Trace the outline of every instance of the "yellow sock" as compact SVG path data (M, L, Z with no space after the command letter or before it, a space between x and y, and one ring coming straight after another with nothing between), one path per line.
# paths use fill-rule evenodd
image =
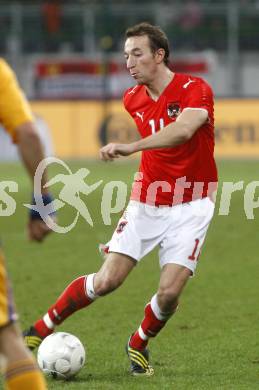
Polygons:
M34 361L30 359L21 360L14 363L8 366L5 375L5 381L6 390L47 390L46 383L42 374Z

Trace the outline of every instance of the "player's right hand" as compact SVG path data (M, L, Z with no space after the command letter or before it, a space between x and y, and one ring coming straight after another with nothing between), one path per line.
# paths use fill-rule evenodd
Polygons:
M110 143L101 148L99 152L101 160L106 161L112 161L116 158L118 158L121 156L128 156L135 152L133 145L133 143L131 144L122 144Z

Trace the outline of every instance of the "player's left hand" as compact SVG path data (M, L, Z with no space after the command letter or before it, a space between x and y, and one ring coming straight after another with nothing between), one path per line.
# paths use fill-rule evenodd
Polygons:
M122 144L110 143L101 148L99 152L101 160L106 161L112 161L116 158L118 158L121 156L128 156L135 152L133 144Z

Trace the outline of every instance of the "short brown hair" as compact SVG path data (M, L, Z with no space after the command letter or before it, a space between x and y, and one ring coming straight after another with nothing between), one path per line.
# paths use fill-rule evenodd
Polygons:
M166 66L170 65L169 64L169 53L170 55L169 44L168 39L166 35L163 31L159 26L152 25L146 22L142 22L127 29L125 34L126 38L132 37L135 36L140 36L147 35L149 39L151 51L154 53L160 48L164 49L165 53L164 60L163 60Z

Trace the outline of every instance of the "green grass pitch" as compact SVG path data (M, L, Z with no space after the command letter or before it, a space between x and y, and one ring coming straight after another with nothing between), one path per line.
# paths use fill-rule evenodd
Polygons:
M218 216L219 195L214 220L210 227L195 278L190 280L182 296L179 311L157 338L150 341L151 359L156 374L151 378L132 378L128 373L128 363L124 350L128 337L138 326L143 316L143 308L158 287L159 269L156 251L146 257L129 276L124 285L111 295L98 300L94 305L73 315L59 329L77 335L86 347L87 363L78 376L73 380L66 382L48 379L49 389L79 390L149 389L174 390L250 390L259 389L259 313L258 308L259 286L258 280L259 272L258 252L259 212L255 210L255 219L249 221L244 214L244 190L233 193L229 216ZM101 266L102 260L97 251L98 243L108 241L119 215L113 215L112 226L104 226L100 211L101 189L84 198L94 221L93 229L80 217L75 229L66 234L53 234L42 244L30 243L26 240L25 229L27 210L21 204L29 201L30 184L22 166L14 164L1 164L1 180L13 180L19 183L19 192L11 194L17 203L16 212L12 217L0 217L0 230L4 249L7 259L22 327L26 327L43 314L69 282L80 275L94 272ZM68 162L73 172L82 167L87 167L91 172L88 183L103 179L106 184L110 180L124 180L130 186L134 173L137 169L136 163L129 160L123 163L103 163L87 161ZM244 180L245 184L258 180L259 161L220 161L218 165L220 180L237 182ZM74 217L75 211L67 205L60 212L60 224L69 224ZM51 176L59 171L57 165L51 171ZM58 195L60 186L54 187L54 194ZM259 196L259 191L255 190L255 198Z

